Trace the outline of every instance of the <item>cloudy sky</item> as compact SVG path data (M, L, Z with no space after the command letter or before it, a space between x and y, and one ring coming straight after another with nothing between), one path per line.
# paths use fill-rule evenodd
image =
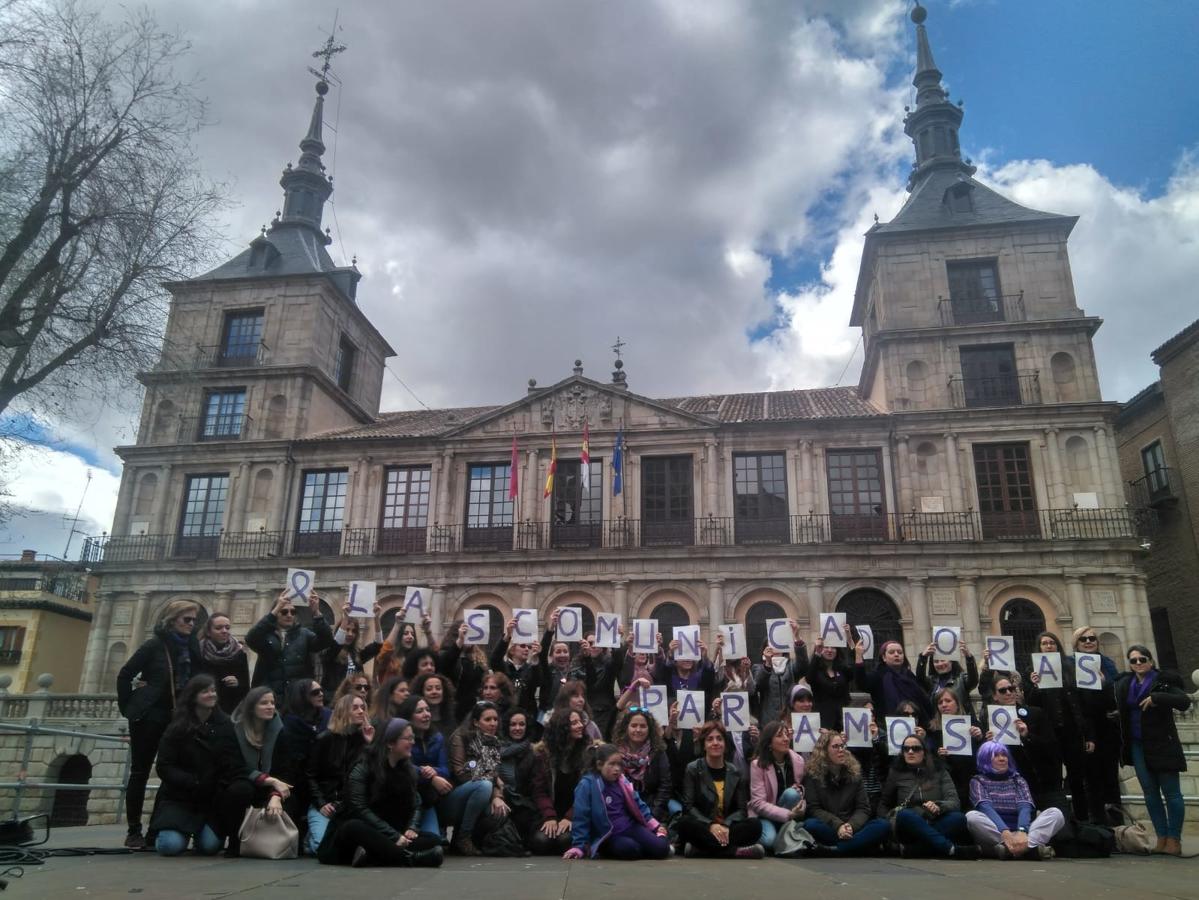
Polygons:
M652 396L856 383L861 354L848 319L863 234L876 213L885 221L900 207L913 149L900 129L904 105L913 102L914 35L905 0L349 0L341 4L338 39L350 48L335 61L341 85L329 97L326 163L335 177L332 254L365 272L358 301L397 350L384 384L383 409L507 402L522 394L529 376L549 384L567 375L576 356L592 376L606 381L619 334L632 390ZM927 28L951 97L966 101L961 143L985 182L1028 206L1082 217L1069 244L1080 305L1106 320L1096 339L1104 397L1123 401L1156 378L1148 352L1199 315L1192 285L1199 281L1199 51L1199 4L1146 0L1133 4L1088 0L930 0ZM195 142L200 165L210 177L228 182L236 205L225 224L229 256L241 249L280 205L279 172L297 151L312 103L311 54L331 27L332 4L312 0L149 0L163 24L188 36L213 122ZM111 447L133 441L138 394L130 392L71 421L31 421L23 430L35 438L8 466L15 516L0 528L0 553L29 547L60 555L90 470L79 531L96 534L110 524L121 469Z

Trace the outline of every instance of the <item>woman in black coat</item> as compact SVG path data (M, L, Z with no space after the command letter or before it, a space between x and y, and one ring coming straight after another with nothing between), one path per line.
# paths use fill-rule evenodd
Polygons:
M320 611L318 594L310 593L308 601L312 617L312 628L307 628L298 623L295 606L287 590L280 593L272 610L250 629L246 636L246 645L258 654L252 681L252 687L270 686L277 700L285 698L288 685L294 680L314 678L315 673L314 656L335 643L332 630Z
M1179 775L1187 766L1174 719L1174 711L1187 711L1191 702L1178 675L1158 670L1148 649L1141 645L1131 645L1126 656L1132 673L1124 675L1116 685L1115 692L1123 732L1122 763L1134 767L1143 792L1147 809L1158 839L1154 852L1181 856L1181 836L1185 811Z
M230 842L230 855L237 855L239 825L246 809L250 805L253 791L230 719L218 707L218 691L213 677L202 674L191 679L180 693L177 710L160 743L156 769L161 782L150 824L151 831L157 833L155 848L160 855L174 856L183 852L191 839L196 852L205 855L217 854L227 837Z
M231 620L227 613L215 612L206 621L203 635L199 638L200 658L198 671L213 676L217 685L220 709L227 715L231 715L250 689L250 681L248 656L242 644L232 635Z
M275 749L271 771L292 787L284 805L285 810L300 830L302 839L306 830L309 796L307 775L309 758L321 731L324 691L320 683L314 680L299 680L291 683L282 716L282 731Z
M393 718L354 766L347 787L348 798L345 813L331 828L337 828L332 839L325 842L329 849L321 858L321 862L356 866L440 866L443 860L440 835L418 831L417 826L421 816L421 802L417 784L418 775L410 760L414 734L408 720Z
M200 664L200 647L192 633L200 607L194 601L179 599L166 604L154 629L153 636L138 648L118 673L116 689L119 709L129 722L130 762L125 801L127 828L126 847L135 850L143 849L147 841L142 836L142 816L146 786L162 736L171 720L176 706L176 699Z
M678 824L679 837L702 855L760 859L764 856L764 850L758 842L761 836L761 823L757 818L748 816L748 778L742 778L736 766L726 759L729 750L728 733L719 722L710 719L700 728L698 741L704 754L686 766L683 778L683 812ZM722 787L717 790L718 780Z
M361 696L345 695L335 703L328 730L319 734L308 756L306 776L309 804L307 816L309 852L316 855L330 821L344 809L349 776L360 755L374 737L374 729L367 716L367 704Z
M838 648L824 646L822 639L817 639L813 647L813 652L806 673L806 679L812 693L814 711L821 715L821 728L839 731L843 728L843 708L851 702L851 692L852 672Z

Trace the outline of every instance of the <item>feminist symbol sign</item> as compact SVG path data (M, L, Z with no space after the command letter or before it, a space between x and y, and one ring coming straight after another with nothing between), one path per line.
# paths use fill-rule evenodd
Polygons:
M287 571L286 580L288 599L308 604L310 594L314 588L315 575L314 571L301 569L289 568Z

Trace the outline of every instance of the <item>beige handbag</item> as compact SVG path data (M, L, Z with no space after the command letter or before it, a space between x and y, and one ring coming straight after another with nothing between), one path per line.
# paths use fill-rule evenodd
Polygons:
M252 807L247 810L239 831L240 844L240 853L242 857L266 859L295 859L298 854L298 829L287 814L281 811L274 817L268 817L264 808Z
M1154 839L1149 829L1144 822L1138 820L1122 807L1112 807L1113 812L1118 812L1124 824L1119 825L1112 828L1117 852L1132 854L1150 854L1154 846Z

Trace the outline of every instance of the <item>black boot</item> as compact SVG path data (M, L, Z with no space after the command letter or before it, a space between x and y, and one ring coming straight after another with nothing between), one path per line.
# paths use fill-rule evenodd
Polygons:
M415 867L425 867L436 868L441 866L444 860L444 853L440 845L433 848L416 852L412 854L412 858L411 865Z

